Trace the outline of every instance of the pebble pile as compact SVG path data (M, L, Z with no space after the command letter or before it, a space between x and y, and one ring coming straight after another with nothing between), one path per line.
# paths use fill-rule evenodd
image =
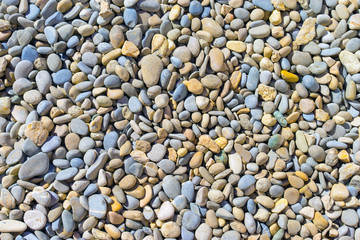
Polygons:
M315 239L360 240L360 140L359 136L360 116L360 0L104 0L1 0L0 8L0 240L89 240L93 239L154 240L222 240Z

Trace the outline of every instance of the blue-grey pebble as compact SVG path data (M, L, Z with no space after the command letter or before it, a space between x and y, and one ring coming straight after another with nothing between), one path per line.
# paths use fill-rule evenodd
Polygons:
M58 136L50 136L42 146L41 149L42 152L46 153L51 151L57 148L61 145L61 138Z
M85 165L84 161L80 158L73 158L72 160L71 158L70 164L72 167L81 168L83 168Z
M71 131L75 133L83 136L88 134L89 130L88 126L87 125L83 120L76 118L75 118L71 120L70 125Z
M37 5L31 4L28 6L28 10L26 14L25 13L25 17L29 20L35 20L38 16L40 12L40 11L39 7L35 6Z
M190 27L191 23L191 21L187 15L184 15L181 17L180 24L182 27L186 27L186 28Z
M166 195L170 198L174 199L176 196L180 195L181 189L181 187L179 182L174 176L168 175L163 179L162 183L162 187Z
M316 92L318 91L320 87L319 84L313 76L309 75L305 75L302 79L302 83L306 88L312 92Z
M199 225L201 220L200 216L191 211L186 211L183 216L182 221L182 225L187 229L191 231L195 230Z
M170 58L171 63L175 66L174 67L179 69L180 68L181 68L183 63L182 62L180 58L176 57L174 57L174 56Z
M319 14L321 12L323 5L323 0L310 0L309 6L311 9L315 14Z
M189 11L192 15L197 16L201 14L203 10L203 7L199 1L191 1L189 7Z
M140 9L145 11L148 12L156 12L160 10L160 4L155 0L139 0L137 3L137 5Z
M182 226L181 229L181 238L184 239L189 240L193 240L195 237L195 235L193 231L190 231L186 229L186 228Z
M80 68L78 69L87 75L92 73L92 68L91 68L88 66L82 61L81 61L77 63L77 67Z
M188 92L187 88L185 84L181 83L181 84L177 86L173 94L173 100L177 102L180 102L181 101L187 96Z
M87 197L97 192L98 190L98 186L96 184L92 183L88 185L84 192L84 196Z
M252 109L257 107L258 103L258 97L254 95L250 95L246 97L245 100L245 104L248 108Z
M110 132L105 135L103 143L105 151L106 150L110 149L108 148L116 147L117 143L117 141L119 137L118 133L114 132L116 131L112 131Z
M21 58L23 60L27 60L33 63L39 56L38 52L37 52L36 48L35 48L31 46L27 46L25 47L24 47L22 51Z
M88 200L89 208L89 215L92 216L97 217L95 218L101 219L104 217L105 217L107 210L107 204L104 198L101 194L95 194L91 196L90 196Z
M277 80L275 83L275 85L274 85L276 90L283 93L287 91L288 91L289 87L289 86L285 80L279 79L281 80Z
M59 172L56 177L56 180L61 181L68 180L74 177L78 172L78 168L73 167L69 167L71 168L68 168Z
M274 6L272 5L271 0L253 0L252 3L256 6L266 11L271 12L274 10Z
M187 181L183 183L181 189L181 194L185 196L188 201L191 202L194 200L195 194L194 184L190 181Z
M259 71L256 67L252 67L250 70L249 75L247 77L246 85L247 89L252 90L250 91L255 91L258 85L259 79Z
M56 12L50 16L45 21L45 26L55 26L57 24L65 21L62 13L58 11Z
M134 96L132 96L129 100L128 104L130 111L134 113L138 113L141 112L143 107L142 104L138 98Z
M243 175L245 176L241 177L238 183L238 185L239 189L244 190L248 188L254 184L255 184L256 180L254 177L255 176L249 175Z
M70 81L72 77L72 74L70 70L66 69L61 69L53 75L53 82L56 84L60 85Z
M121 86L121 79L116 75L110 75L106 77L104 81L105 86L111 88L116 88Z
M198 110L198 108L195 101L195 97L194 95L190 95L192 96L187 97L184 102L184 105L185 109L189 111L190 112L197 112Z
M68 48L72 48L76 47L79 43L80 41L78 36L72 36L72 38L71 36L67 42L67 46ZM98 45L98 50L101 52L99 48L99 47Z
M284 188L278 185L272 185L269 190L269 193L271 197L281 197L284 191Z
M63 224L64 231L68 232L72 232L73 231L75 227L75 223L73 219L73 216L71 212L67 210L64 210L61 215L62 224Z
M137 15L137 11L133 8L125 8L125 10L123 14L125 24L129 27L132 28L136 26L138 17Z

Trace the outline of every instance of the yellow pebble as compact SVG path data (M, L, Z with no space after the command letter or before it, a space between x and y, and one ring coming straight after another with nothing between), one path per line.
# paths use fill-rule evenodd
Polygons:
M176 4L177 5L174 5L170 11L169 16L169 20L171 21L175 21L173 20L177 19L180 14L181 10L181 7L180 6Z
M112 197L110 197L114 202L115 203L111 204L112 211L114 212L118 211L122 209L122 206L113 195Z
M281 13L280 11L276 10L274 10L271 15L270 14L269 21L274 25L278 25L282 22Z
M299 77L296 75L287 71L283 70L281 72L281 77L286 81L292 83L294 83L299 81Z
M228 142L228 140L224 137L220 137L218 138L214 141L218 144L216 145L219 145L221 149L224 149Z
M121 55L122 51L122 49L118 48L119 49L115 49L104 55L102 59L102 63L103 65L107 65L111 60L113 60Z
M220 228L221 227L225 226L226 222L223 218L218 218L218 223Z
M245 51L246 49L246 44L244 42L240 41L229 41L226 43L226 47L229 49L238 53L241 53Z
M178 148L177 155L180 157L184 157L187 153L188 152L186 148L180 148L179 150Z
M126 56L133 57L137 57L140 53L140 52L137 46L133 43L129 41L125 41L123 46L122 49L122 54Z
M318 228L321 230L327 229L325 228L328 226L328 222L326 220L322 215L321 213L317 212L315 212L315 216L313 220L313 222L316 226Z
M269 229L272 236L276 234L276 232L280 229L277 223L275 223L271 225Z
M321 109L316 109L315 112L315 117L318 121L322 121L324 122L330 119L330 117L328 113Z
M349 163L350 161L350 157L347 151L345 150L341 150L338 154L338 158L343 162Z
M275 203L275 207L272 210L273 213L279 213L283 211L288 205L288 201L284 198L281 199Z

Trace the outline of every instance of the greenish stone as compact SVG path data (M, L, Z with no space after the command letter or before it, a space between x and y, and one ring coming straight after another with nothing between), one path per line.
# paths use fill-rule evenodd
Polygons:
M268 140L268 145L270 149L276 150L277 149L282 145L284 141L284 137L279 134L275 134L274 136L270 137L269 142Z
M92 121L98 116L100 116L100 114L96 114L92 116L91 121Z
M278 111L275 111L273 114L278 123L283 127L286 127L288 123L287 124L287 120L284 117L282 113Z
M223 163L226 167L228 160L228 158L226 153L223 149L221 152L215 155L215 161L218 163Z
M279 240L283 239L284 234L284 230L283 229L279 229L281 230L278 230L276 234L273 236L272 240Z
M16 95L15 94L12 98L11 96L11 102L15 104L20 104L20 103L22 99L20 96Z

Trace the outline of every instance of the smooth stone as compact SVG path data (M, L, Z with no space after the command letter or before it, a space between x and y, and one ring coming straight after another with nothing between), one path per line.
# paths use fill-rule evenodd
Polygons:
M149 87L153 86L157 84L160 78L160 75L163 69L163 64L160 58L153 54L152 55L148 55L142 58L141 63L141 71L143 78L144 83Z
M51 151L57 148L61 145L61 138L58 136L50 136L42 146L41 148L42 152L44 152L46 153Z
M183 183L181 189L181 194L185 196L188 201L191 202L194 200L195 195L195 191L193 183L191 181L187 181Z
M250 95L246 97L245 100L245 104L248 108L252 109L257 107L258 103L258 97L254 95Z
M199 215L191 211L186 211L183 215L182 222L182 226L186 228L188 230L192 231L194 230L200 225L201 219Z
M310 75L307 75L302 78L302 83L309 91L313 92L317 92L320 88L319 84L315 79L314 77Z
M107 210L107 204L104 198L101 194L94 194L88 198L89 210L89 215L93 216L99 219L101 219L105 217Z
M70 125L71 131L77 134L84 136L88 134L89 130L89 129L85 122L80 119L74 118L75 119L71 120Z
M253 0L252 3L256 6L266 11L271 12L274 10L274 6L272 4L270 0Z
M5 233L20 233L24 232L27 228L27 225L21 221L15 220L3 219L5 220L0 221L0 232Z
M257 88L259 80L259 70L257 68L253 67L252 67L247 77L246 86L249 90L253 91Z
M358 227L359 219L359 217L357 213L354 209L347 209L342 211L341 220L345 225L353 227Z
M238 185L239 189L244 190L255 184L256 180L252 175L246 175L242 177L241 177L238 183Z
M64 69L57 71L53 76L53 82L56 84L61 85L65 83L70 81L72 77L72 74L70 70L66 69Z
M57 174L56 179L56 180L61 181L68 180L72 178L77 174L79 170L75 167L70 167L72 168L68 168L61 171Z
M39 56L39 55L36 50L36 49L31 46L28 46L24 47L22 52L21 59L23 60L27 60L33 63Z
M179 181L174 177L170 175L166 175L162 182L162 187L165 193L169 198L173 199L181 193L181 189Z
M177 102L179 102L183 100L187 96L188 92L187 88L185 84L182 83L176 87L174 92L173 95L173 100Z
M164 221L173 217L175 210L172 204L168 201L165 201L161 206L158 213L157 214L159 220Z
M142 10L149 12L156 12L160 10L160 4L155 0L139 0L137 4L138 7Z
M166 153L167 149L164 145L160 144L154 144L151 149L147 154L147 156L151 161L156 162L160 162L158 161L162 160Z
M37 176L45 174L47 172L49 168L49 159L46 153L39 153L35 155L26 160L21 166L18 175L20 179L25 181Z
M28 227L34 230L40 230L44 227L47 222L47 218L46 218L45 214L40 211L36 210L28 210L30 211L26 211L24 215L24 221Z
M119 137L118 133L114 132L116 131L112 131L108 133L107 133L104 138L103 145L105 150L107 150L111 148L116 146L117 142L117 141Z
M129 99L129 103L128 103L130 111L134 113L138 113L141 112L143 107L142 104L137 97L134 96Z

